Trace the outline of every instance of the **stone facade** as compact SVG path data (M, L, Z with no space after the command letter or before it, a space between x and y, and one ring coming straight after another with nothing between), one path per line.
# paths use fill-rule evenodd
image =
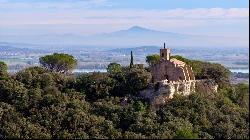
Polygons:
M195 77L193 73L192 67L191 67L185 63L176 59L170 59L170 49L166 48L160 50L160 63L155 65L152 67L150 69L153 79L152 78L153 82L156 82L164 80L171 81L182 81L187 80L185 81L195 80Z
M164 43L164 48L160 50L160 60L159 64L153 65L150 69L152 76L152 81L151 86L150 86L146 89L140 92L141 96L150 100L151 103L157 106L158 105L162 105L166 103L166 102L174 97L174 94L180 94L185 96L189 95L194 92L208 92L212 93L217 91L218 86L214 83L208 80L196 80L191 67L185 63L176 59L170 59L170 49L166 48Z

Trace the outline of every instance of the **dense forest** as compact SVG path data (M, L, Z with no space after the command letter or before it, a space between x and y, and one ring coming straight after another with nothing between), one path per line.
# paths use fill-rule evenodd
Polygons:
M173 139L184 138L193 139L197 138L216 139L222 138L229 139L249 139L249 86L244 84L232 85L229 82L228 70L221 65L186 59L179 56L173 56L191 65L197 78L209 78L215 80L219 85L218 93L207 95L203 93L193 93L188 96L175 95L173 99L158 109L153 109L149 102L140 97L138 92L146 88L150 81L151 74L148 69L132 63L127 67L123 67L116 63L111 63L107 69L108 73L91 73L73 74L69 72L77 62L72 56L64 54L56 54L40 58L41 67L33 67L25 69L13 75L7 74L7 65L0 61L0 138L21 138L28 139L35 138L54 139L67 138L93 139L105 138L114 139L118 138L123 139ZM148 60L150 66L157 62Z

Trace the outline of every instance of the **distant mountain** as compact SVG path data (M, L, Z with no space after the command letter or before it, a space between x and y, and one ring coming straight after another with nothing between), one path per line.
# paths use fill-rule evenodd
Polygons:
M5 50L13 48L17 49L21 49L36 50L46 52L53 50L84 50L84 49L87 50L93 49L91 50L98 50L96 49L102 50L104 49L98 49L101 47L99 46L91 46L75 45L59 44L43 44L45 43L38 44L22 43L5 42L0 42L0 47Z
M24 52L47 52L44 50L36 48L32 48L30 44L17 44L15 43L11 44L13 43L0 42L0 51L11 52L18 52L16 51L21 52L19 51Z
M141 55L145 54L143 55L155 54L159 54L160 47L156 46L140 46L142 47L126 48L118 48L109 50L106 52L118 53L128 55L130 55L131 51L133 51L133 54L138 55L138 54ZM186 50L182 49L171 48L171 53L180 53Z
M112 52L129 55L131 52L132 50L134 54L152 54L159 53L159 51L160 47L154 46L140 46L142 47L128 48L119 48L108 50L108 52Z
M101 34L102 36L111 37L134 37L138 38L142 35L143 35L144 38L146 36L151 37L157 37L162 36L174 38L186 38L192 36L190 35L179 34L177 33L167 32L157 31L141 27L137 26L134 26L126 30L122 30L115 32L105 34ZM139 34L140 36L138 36Z
M102 46L106 48L119 48L123 47L124 48L140 46L146 46L150 45L154 46L158 46L165 42L170 46L182 46L205 47L220 47L227 46L231 47L240 46L244 46L249 47L249 40L247 37L245 38L221 37L217 36L206 36L198 35L184 34L169 32L158 31L138 26L135 26L125 30L120 30L115 32L99 34L96 35L86 36L71 34L53 35L49 34L45 35L29 36L21 35L23 36L8 36L0 35L0 41L12 42L17 43L25 43L51 45L63 45L94 46Z
M13 51L13 52L18 49L20 48L17 48L9 46L4 46L0 45L0 51Z

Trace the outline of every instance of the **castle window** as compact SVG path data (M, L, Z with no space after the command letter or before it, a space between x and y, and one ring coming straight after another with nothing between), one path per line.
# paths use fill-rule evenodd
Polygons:
M154 88L155 88L155 91L159 90L160 85L158 81L157 83Z
M164 53L162 53L162 57L164 57Z
M169 80L169 76L167 75L165 75L165 77L168 81Z

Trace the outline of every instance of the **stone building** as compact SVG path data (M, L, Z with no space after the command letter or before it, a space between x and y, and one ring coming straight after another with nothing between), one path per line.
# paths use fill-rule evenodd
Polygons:
M165 103L174 97L174 94L180 94L185 96L190 94L194 92L196 92L196 88L199 92L204 92L200 90L206 89L213 92L217 92L217 86L216 84L212 84L209 82L210 84L206 84L207 80L197 80L195 79L195 75L193 73L192 67L181 61L173 58L171 59L170 53L171 55L171 53L170 49L165 47L165 42L164 44L164 48L160 50L160 62L150 67L150 69L152 76L152 82L150 86L146 89L140 92L141 95L145 98L150 99L151 103L155 105L161 105ZM199 87L197 89L197 84ZM203 87L199 86L203 85ZM210 86L205 86L208 85Z
M153 82L156 82L164 80L171 81L180 81L187 80L187 81L191 80L195 80L195 77L193 73L192 67L191 67L185 63L176 59L170 59L170 50L169 48L165 48L165 43L163 49L160 49L160 60L159 64L157 64L150 68L153 79L152 78Z

